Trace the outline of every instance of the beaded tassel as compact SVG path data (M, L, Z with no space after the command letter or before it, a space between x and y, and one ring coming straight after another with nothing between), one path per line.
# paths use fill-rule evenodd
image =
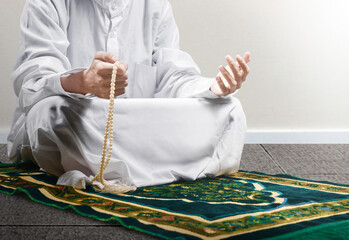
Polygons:
M104 189L99 189L103 191L117 194L124 193L136 190L136 187L132 186L107 184L103 176L105 170L110 160L112 154L113 144L113 136L114 114L114 107L115 87L116 77L120 62L118 61L114 63L111 81L110 92L110 96L109 107L106 126L104 139L102 153L101 163L100 167L99 172L91 181L99 181L104 187ZM107 155L107 145L109 145L108 151Z

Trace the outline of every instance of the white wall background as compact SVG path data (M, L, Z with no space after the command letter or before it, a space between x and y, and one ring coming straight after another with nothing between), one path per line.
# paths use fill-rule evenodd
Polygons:
M173 6L174 12L181 34L181 48L191 54L200 67L204 76L215 77L219 64L225 64L224 57L228 54L234 55L250 51L252 55L250 66L252 71L246 83L237 95L243 104L247 116L249 133L248 142L349 142L349 0L231 0L170 0ZM0 5L0 103L0 131L5 134L10 127L15 99L9 78L15 58L19 36L19 18L25 0L1 0Z
M1 0L0 5L0 142L3 143L5 138L4 134L5 134L9 131L12 121L12 115L14 110L16 99L10 80L10 76L15 60L16 56L19 37L19 20L20 16L25 0Z

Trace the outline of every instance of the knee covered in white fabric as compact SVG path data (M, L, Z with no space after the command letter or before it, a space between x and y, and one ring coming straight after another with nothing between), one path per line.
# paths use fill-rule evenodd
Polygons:
M28 113L26 119L26 130L28 135L30 147L32 153L36 163L46 171L56 176L59 176L65 172L61 164L61 155L57 143L57 138L55 131L59 123L65 124L65 118L62 114L62 107L67 105L65 100L63 97L55 96L41 100L32 107Z
M66 119L62 110L62 106L66 106L66 102L64 98L59 96L54 96L47 98L40 101L33 106L28 113L26 119L26 130L30 140L31 149L35 149L36 145L41 145L40 141L48 142L52 141L51 137L44 137L43 135L51 136L50 132L57 128L60 125L64 125ZM43 140L47 138L47 141Z
M65 101L63 97L57 96L53 96L44 99L35 104L29 111L27 115L27 119L26 119L30 124L37 123L44 124L48 121L51 121L51 119L56 119L61 107L65 104Z

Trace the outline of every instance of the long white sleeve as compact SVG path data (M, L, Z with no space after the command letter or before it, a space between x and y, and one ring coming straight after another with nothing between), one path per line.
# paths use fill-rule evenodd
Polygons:
M75 96L64 91L60 82L60 77L67 74L81 71L81 69L71 69L71 65L66 55L67 49L69 45L67 38L66 30L69 18L66 14L65 2L60 3L52 1L27 0L23 12L20 24L21 30L21 35L17 59L14 70L11 76L16 95L19 97L19 104L22 111L26 112L37 102L49 96L60 95Z
M206 78L201 76L200 69L189 54L179 49L179 32L173 15L171 6L167 0L163 11L154 45L153 58L153 63L157 69L157 87L155 95L156 98L179 97L196 97L219 98L209 90L214 78Z

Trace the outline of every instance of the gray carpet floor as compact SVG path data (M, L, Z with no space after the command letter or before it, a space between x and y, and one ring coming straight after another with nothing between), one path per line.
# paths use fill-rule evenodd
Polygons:
M39 204L32 201L23 193L9 196L0 192L0 204L1 208L0 221L0 239L79 239L121 239L158 239L158 238L135 231L126 229L116 222L102 222L79 215L72 210L61 210ZM284 173L308 179L335 182L349 185L349 145L245 145L240 170L257 171L272 174ZM0 158L3 162L7 160L6 153L6 145L0 145Z

